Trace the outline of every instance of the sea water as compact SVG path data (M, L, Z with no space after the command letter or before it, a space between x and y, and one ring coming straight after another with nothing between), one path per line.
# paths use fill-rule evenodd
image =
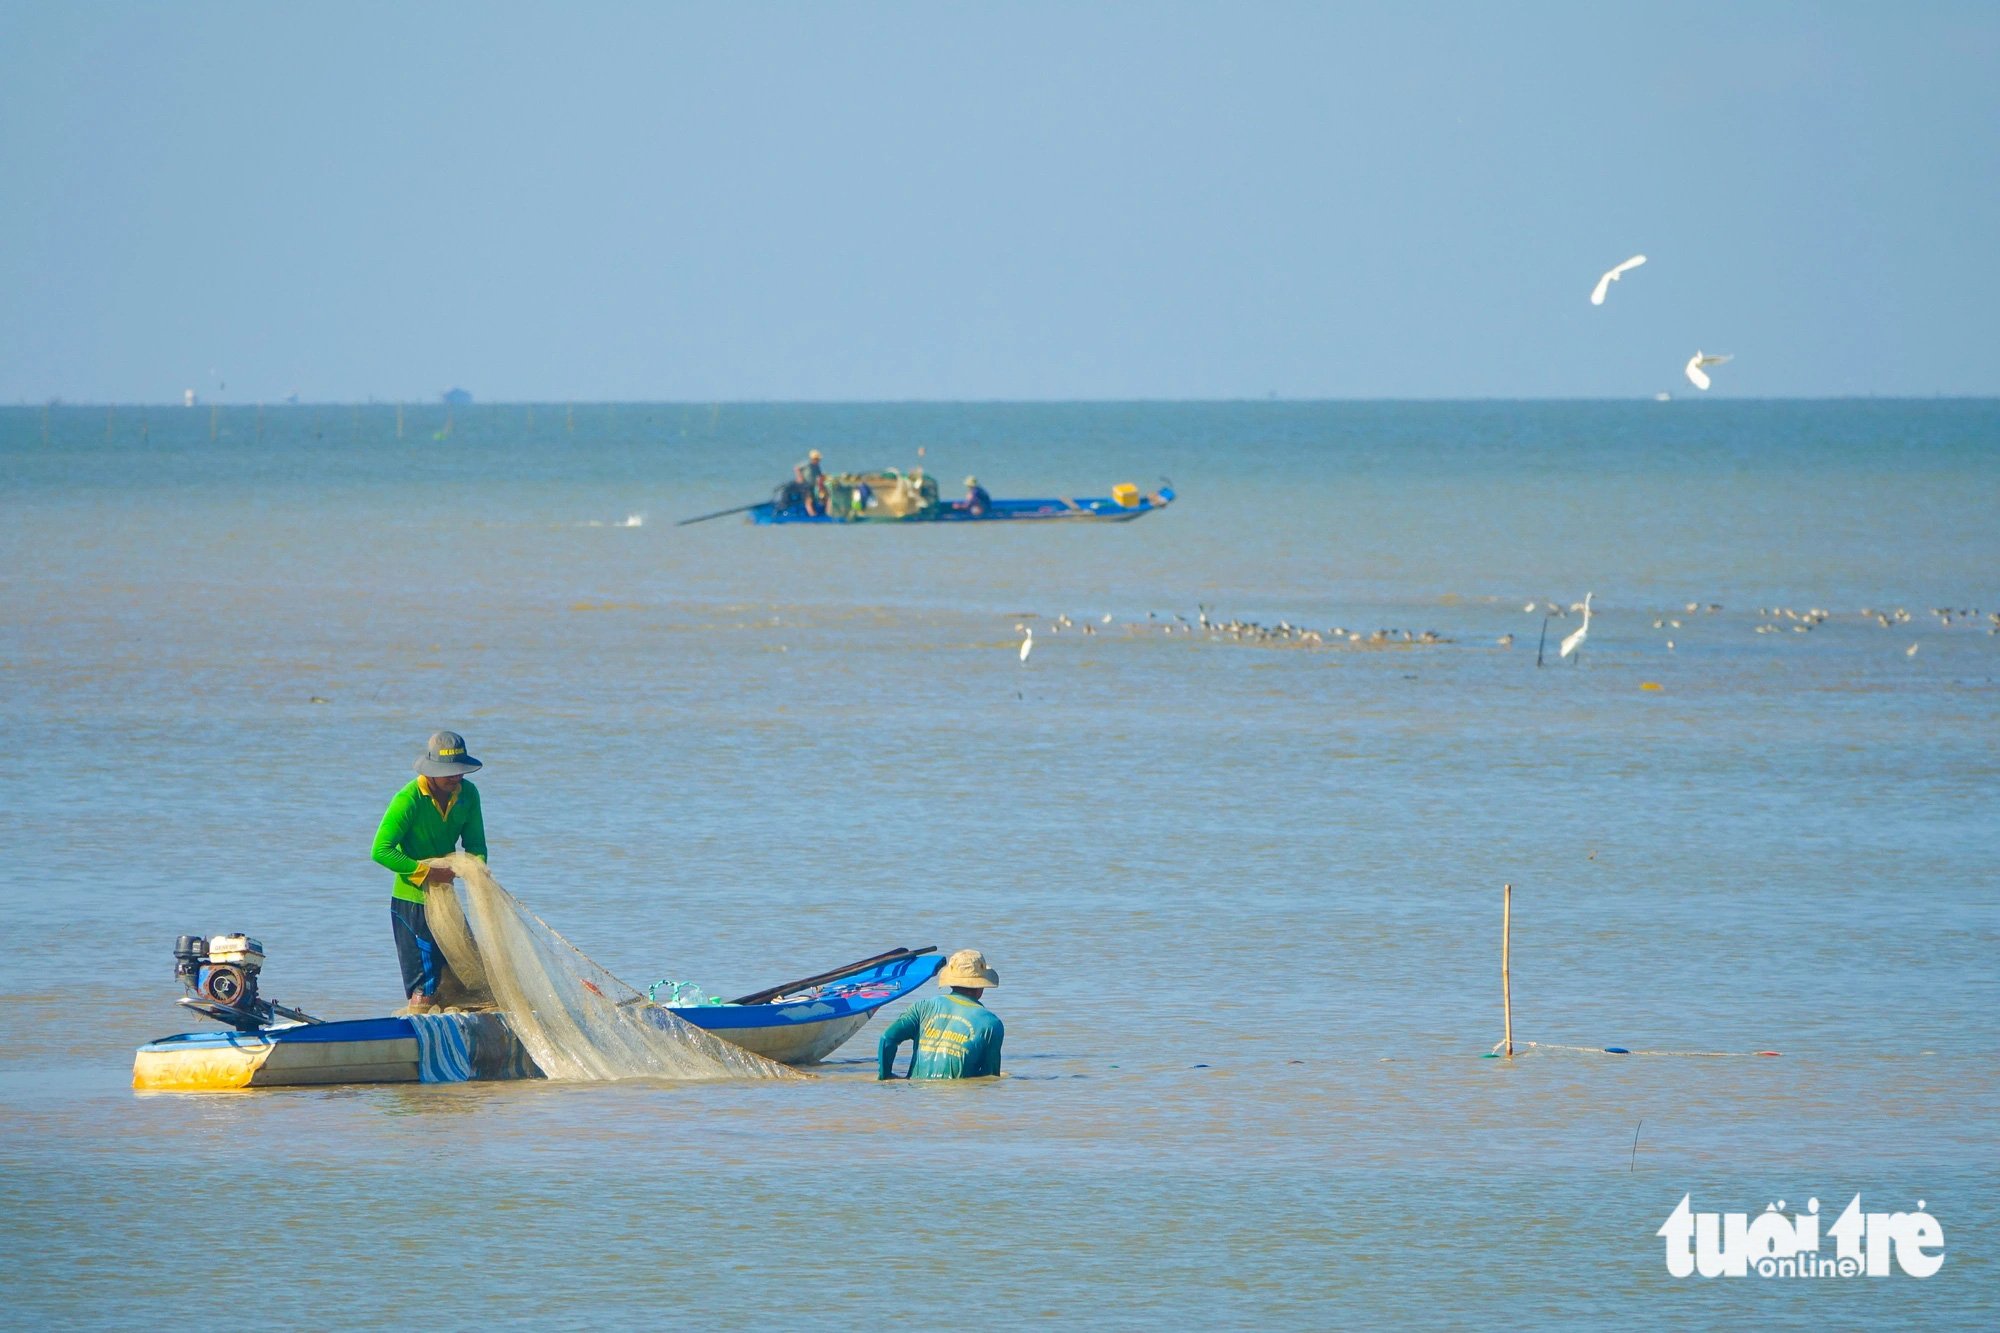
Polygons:
M221 1308L243 1325L857 1326L885 1321L1282 1326L1770 1323L1991 1326L2000 1315L2000 963L1995 677L2000 674L2000 403L1676 403L70 407L0 409L0 1255L0 1323L152 1325ZM127 1087L133 1047L197 1023L172 1005L174 936L245 929L267 945L266 993L327 1017L381 1015L401 998L372 829L431 730L469 738L500 880L586 952L638 987L669 976L733 995L896 946L980 947L1001 973L1007 1079L957 1087L875 1082L872 1024L805 1085L401 1085L141 1098ZM1180 497L1138 523L763 528L676 520L762 499L810 446L833 468L922 465L947 486L974 472L995 496L1102 495L1124 480ZM1927 1210L1943 1228L1945 1264L1932 1278L1672 1278L1657 1231L1686 1194L1697 1212L1838 1211L1858 1192L1869 1211ZM1500 1059L1502 884L1512 884L1513 1059ZM1320 644L1203 632L1200 617L1316 630ZM1579 655L1556 652L1588 593L1593 617Z

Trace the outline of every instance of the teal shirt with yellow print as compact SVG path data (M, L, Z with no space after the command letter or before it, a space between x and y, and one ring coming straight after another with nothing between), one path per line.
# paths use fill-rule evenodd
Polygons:
M892 1079L894 1062L900 1046L907 1041L916 1044L908 1077L915 1079L958 1079L999 1075L1005 1024L973 998L947 993L913 1003L883 1031L878 1047L878 1079Z
M424 902L422 860L450 854L460 847L484 861L488 853L479 794L472 781L463 781L451 801L440 807L426 779L420 776L400 790L391 801L377 830L372 859L395 874L391 897L407 901Z

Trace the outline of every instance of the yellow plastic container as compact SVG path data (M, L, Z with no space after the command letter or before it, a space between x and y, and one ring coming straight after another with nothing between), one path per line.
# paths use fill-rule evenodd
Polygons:
M1129 508L1135 508L1139 506L1141 497L1138 486L1131 483L1119 483L1112 488L1112 495L1115 501L1120 507Z

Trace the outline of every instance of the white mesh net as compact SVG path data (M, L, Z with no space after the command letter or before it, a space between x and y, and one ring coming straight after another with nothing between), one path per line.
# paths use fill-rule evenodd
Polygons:
M433 889L426 894L426 916L450 971L439 999L464 1008L496 1007L547 1078L564 1080L782 1078L810 1077L715 1037L656 1004L589 959L501 887L481 860L463 852L431 861L449 866L459 878L451 890Z

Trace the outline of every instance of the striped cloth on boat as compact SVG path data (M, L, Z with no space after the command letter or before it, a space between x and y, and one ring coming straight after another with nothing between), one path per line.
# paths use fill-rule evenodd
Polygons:
M414 1028L418 1048L420 1081L424 1083L442 1083L466 1081L473 1076L475 1035L468 1020L473 1016L445 1013L441 1014L411 1014L409 1020Z

